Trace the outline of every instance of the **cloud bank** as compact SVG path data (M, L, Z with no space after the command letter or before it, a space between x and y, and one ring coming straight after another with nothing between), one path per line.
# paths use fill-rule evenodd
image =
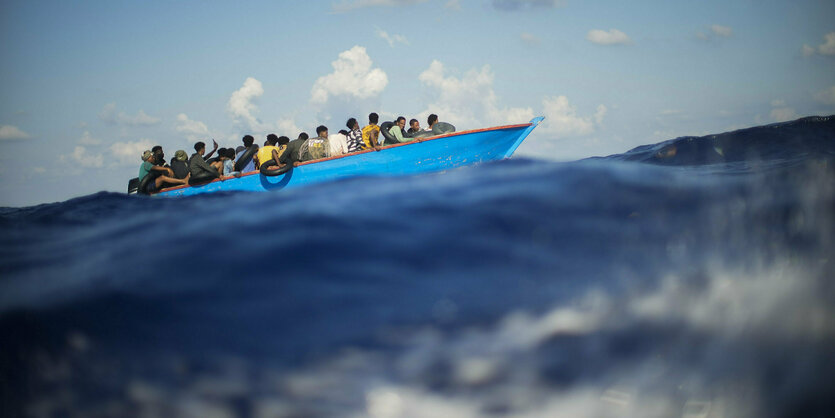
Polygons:
M379 95L384 89L388 83L388 78L385 72L379 68L372 68L373 64L364 46L355 46L349 50L340 53L337 60L332 62L333 72L318 79L311 90L311 103L319 105L323 105L327 103L330 97L335 96L346 98L367 99Z
M485 125L526 122L534 116L532 108L500 108L497 103L497 97L493 88L494 76L489 65L483 66L480 70L472 69L459 78L452 75L447 75L445 67L440 61L434 60L427 69L419 75L419 80L425 85L436 91L436 99L428 105L428 109L420 114L423 119L430 113L437 113L442 120L453 121L465 127L481 127Z
M236 122L245 124L252 130L259 130L261 123L254 115L257 110L257 106L252 101L263 95L264 91L260 81L252 77L248 77L241 88L233 92L227 104L227 110ZM188 125L186 129L196 127L193 125ZM182 125L183 121L178 117Z

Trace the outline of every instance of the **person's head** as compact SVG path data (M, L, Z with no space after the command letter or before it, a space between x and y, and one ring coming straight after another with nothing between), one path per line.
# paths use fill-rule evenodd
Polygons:
M248 148L253 145L254 141L254 137L250 135L245 135L242 139L243 143L246 148Z
M278 140L278 136L272 133L267 136L267 141L270 145L274 146L277 144Z
M195 151L200 155L203 155L205 152L205 143L201 141L202 142L197 142L194 146Z
M221 160L228 158L226 152L227 149L225 148L220 148L217 152L218 155Z
M154 163L155 159L154 158L154 153L150 150L145 150L142 155L142 161L146 161L152 163Z
M327 138L328 136L328 128L323 125L321 125L316 128L317 136L323 138Z
M401 116L400 116L396 119L395 124L401 128L401 129L405 127L406 120L405 117Z
M416 131L420 129L419 121L416 119L411 119L409 122L410 128L411 128Z
M158 145L156 145L151 149L152 153L162 156L164 156L164 154L162 146Z
M287 136L280 136L277 141L278 145L284 145L288 144L290 140L289 139Z
M188 157L187 156L186 152L183 150L177 150L175 153L175 159L181 161L186 161Z
M435 114L430 114L427 120L427 122L430 128L438 121L438 116Z
M235 157L235 150L232 148L227 148L225 151L225 156L226 154L227 159L232 160L234 161Z
M309 137L309 135L305 132L301 132L303 133L300 133L297 139L303 140L307 140Z
M376 113L370 113L369 116L369 124L377 124L379 120L379 115Z
M358 129L359 127L357 120L354 118L350 118L346 123L347 128L350 130Z
M345 130L341 130L337 133L344 135L348 136L349 132Z

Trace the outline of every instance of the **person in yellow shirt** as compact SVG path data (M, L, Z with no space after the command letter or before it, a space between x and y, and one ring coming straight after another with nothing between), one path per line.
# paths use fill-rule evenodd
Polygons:
M375 149L379 148L379 142L378 140L380 132L380 128L377 124L379 120L379 117L377 113L370 113L369 116L369 124L362 128L362 138L366 149L375 148Z
M279 138L274 134L269 134L267 137L267 145L260 148L254 157L256 168L260 168L261 165L266 163L274 158L273 150L277 152L279 158L286 148L286 144L279 144Z

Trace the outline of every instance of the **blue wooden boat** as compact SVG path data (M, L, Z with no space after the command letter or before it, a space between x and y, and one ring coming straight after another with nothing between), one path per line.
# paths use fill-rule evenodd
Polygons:
M378 151L370 150L300 163L286 173L276 176L266 176L257 171L242 174L240 177L223 180L218 179L205 184L167 188L156 194L160 196L183 196L222 191L259 191L284 189L355 176L378 176L407 175L444 170L484 162L509 158L528 135L544 118L533 118L529 123L458 132L414 140L410 142L385 146Z

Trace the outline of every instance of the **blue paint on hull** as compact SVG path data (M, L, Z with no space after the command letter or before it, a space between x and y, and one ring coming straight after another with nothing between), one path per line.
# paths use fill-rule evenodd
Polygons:
M297 187L337 179L358 176L391 175L409 175L449 169L484 162L509 158L527 136L545 118L537 117L528 124L505 126L451 134L385 147L378 151L367 151L301 164L283 175L268 177L256 172L246 174L239 178L216 180L208 184L168 189L156 194L162 196L184 196L221 191L263 191Z

